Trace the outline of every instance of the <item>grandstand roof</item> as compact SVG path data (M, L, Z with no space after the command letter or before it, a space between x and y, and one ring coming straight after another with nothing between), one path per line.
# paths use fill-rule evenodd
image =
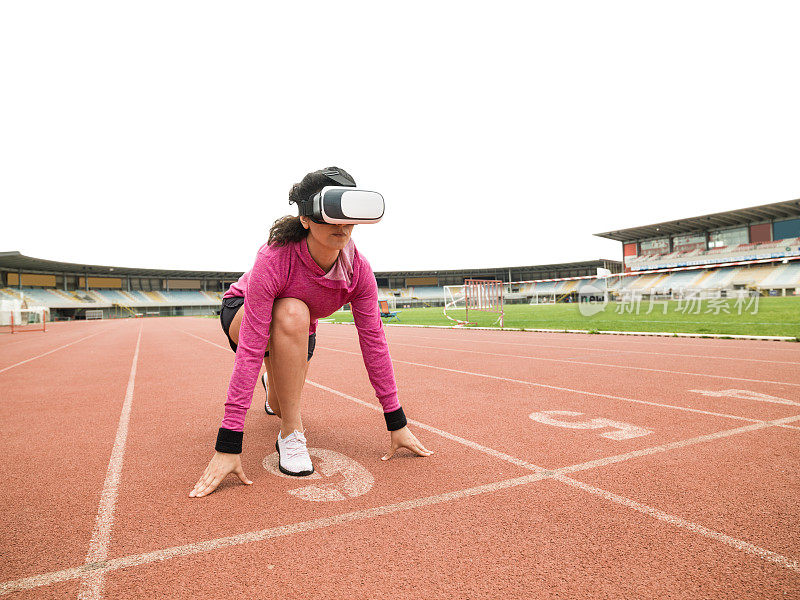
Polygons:
M122 267L62 262L35 258L26 256L17 251L0 252L0 269L15 271L47 273L69 273L82 275L86 274L98 276L123 276L173 278L209 278L229 280L237 280L243 272L196 271Z
M173 270L92 265L46 260L26 256L17 251L10 252L0 252L0 270L15 271L30 273L62 273L84 275L121 277L119 276L199 279L203 278L235 281L242 275L241 271L233 272ZM432 276L441 275L468 275L472 276L493 275L499 272L536 270L534 271L590 268L601 266L616 270L621 269L621 262L605 259L598 259L568 263L561 263L542 265L483 268L468 268L447 270L403 271L376 271L375 276L382 277Z
M376 276L390 277L395 276L399 277L411 274L415 276L458 275L464 274L477 275L489 275L499 272L536 269L537 270L570 269L590 268L599 266L603 267L610 263L616 266L621 266L620 262L607 259L596 259L592 260L564 263L547 264L520 266L480 268L466 268L446 270L402 271L387 271L375 272Z
M595 234L594 235L622 242L626 242L669 235L682 234L747 224L769 220L800 217L800 199L774 203L671 221L655 224Z

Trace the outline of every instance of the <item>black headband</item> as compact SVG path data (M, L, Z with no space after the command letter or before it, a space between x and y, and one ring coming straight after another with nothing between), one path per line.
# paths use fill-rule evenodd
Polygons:
M356 187L356 182L352 178L336 169L327 169L322 171L324 175L333 181L338 185L343 186Z

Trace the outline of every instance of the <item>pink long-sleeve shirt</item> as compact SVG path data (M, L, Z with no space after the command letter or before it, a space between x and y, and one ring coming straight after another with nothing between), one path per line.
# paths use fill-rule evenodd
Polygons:
M318 319L329 316L344 305L350 303L368 376L385 413L400 409L392 364L379 312L377 283L369 263L358 251L352 241L342 250L333 266L327 273L314 261L309 252L307 243L305 239L299 242L280 246L263 245L258 252L253 267L230 286L224 297L244 296L243 314L233 372L229 385L222 428L243 432L245 415L248 410L269 339L273 302L277 299L290 297L300 299L308 306L311 320L308 334L315 333Z

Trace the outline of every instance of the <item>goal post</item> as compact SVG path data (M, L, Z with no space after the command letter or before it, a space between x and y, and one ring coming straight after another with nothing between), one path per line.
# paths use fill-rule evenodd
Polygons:
M32 331L46 331L46 324L49 313L47 307L34 307L30 308L12 307L7 308L3 307L0 311L0 330L12 333L18 333Z
M458 326L475 325L476 323L470 321L470 311L491 313L499 315L492 325L504 326L504 283L499 280L487 280L465 279L463 285L444 286L445 303L444 308L444 315ZM457 318L463 313L464 319Z

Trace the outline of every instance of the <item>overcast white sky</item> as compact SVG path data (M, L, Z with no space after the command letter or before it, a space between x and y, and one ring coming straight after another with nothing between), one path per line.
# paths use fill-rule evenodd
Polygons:
M16 250L38 258L133 267L248 270L274 219L297 211L287 203L288 189L307 172L335 164L348 170L361 186L382 192L388 205L383 223L356 227L353 239L376 270L510 266L603 258L621 259L620 245L592 233L800 197L800 126L797 30L800 13L797 2L400 2L104 2L0 3L0 251Z

